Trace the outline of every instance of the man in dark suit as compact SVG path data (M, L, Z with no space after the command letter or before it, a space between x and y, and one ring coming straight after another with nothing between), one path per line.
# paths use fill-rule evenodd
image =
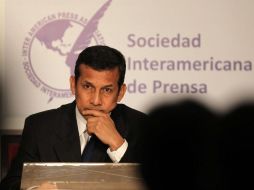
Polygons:
M19 151L7 175L0 185L0 189L19 189L23 163L26 162L120 162L139 162L140 138L140 131L139 123L145 119L146 115L123 104L118 104L123 97L126 91L126 86L124 83L125 72L126 68L124 56L118 50L105 46L91 46L81 52L76 62L75 71L75 76L70 77L71 92L75 95L75 101L71 103L58 108L34 114L26 118Z

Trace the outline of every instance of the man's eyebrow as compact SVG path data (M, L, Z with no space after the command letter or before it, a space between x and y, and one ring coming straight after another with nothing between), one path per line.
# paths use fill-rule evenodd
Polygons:
M93 83L86 80L81 82L83 83L81 84L88 84L94 87L96 86L93 84ZM113 84L108 84L102 87L103 88L112 88L113 86Z
M92 86L94 86L93 83L90 82L86 80L85 80L80 83L84 84L88 84Z
M106 85L101 88L112 88L114 86L111 84L107 85Z

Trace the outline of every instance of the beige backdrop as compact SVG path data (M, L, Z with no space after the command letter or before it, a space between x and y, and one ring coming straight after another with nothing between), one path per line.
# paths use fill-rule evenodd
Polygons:
M25 117L32 113L56 107L73 100L69 90L70 67L66 63L66 58L81 31L89 28L93 31L90 45L97 44L105 44L117 48L126 56L127 70L126 82L128 86L128 92L122 102L134 108L146 112L160 101L173 101L187 97L196 98L219 110L226 110L240 101L254 99L254 77L253 68L254 56L253 52L254 36L253 13L254 1L250 0L237 1L233 0L157 0L142 0L138 1L130 0L95 0L91 1L81 0L74 1L70 0L45 0L41 1L27 0L1 0L1 7L1 85L1 106L3 123L1 128L10 129L22 129Z

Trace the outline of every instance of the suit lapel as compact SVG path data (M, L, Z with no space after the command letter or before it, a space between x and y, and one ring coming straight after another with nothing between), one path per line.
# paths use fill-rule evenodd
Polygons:
M111 117L115 124L117 130L123 138L126 138L127 136L128 131L127 129L126 122L124 122L124 113L122 109L121 110L121 105L117 105L115 109L112 111L111 116Z
M58 158L61 162L81 162L80 144L78 130L75 112L75 106L76 106L75 102L74 102L67 107L66 107L60 110L61 111L58 122L59 124L56 128L55 132L56 136L56 142L54 147Z

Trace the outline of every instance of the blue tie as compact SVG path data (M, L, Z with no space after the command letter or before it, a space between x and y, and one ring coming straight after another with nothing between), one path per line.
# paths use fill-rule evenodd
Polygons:
M92 161L92 157L94 149L95 143L95 138L92 136L89 141L85 147L81 156L81 161L84 162L90 162Z

